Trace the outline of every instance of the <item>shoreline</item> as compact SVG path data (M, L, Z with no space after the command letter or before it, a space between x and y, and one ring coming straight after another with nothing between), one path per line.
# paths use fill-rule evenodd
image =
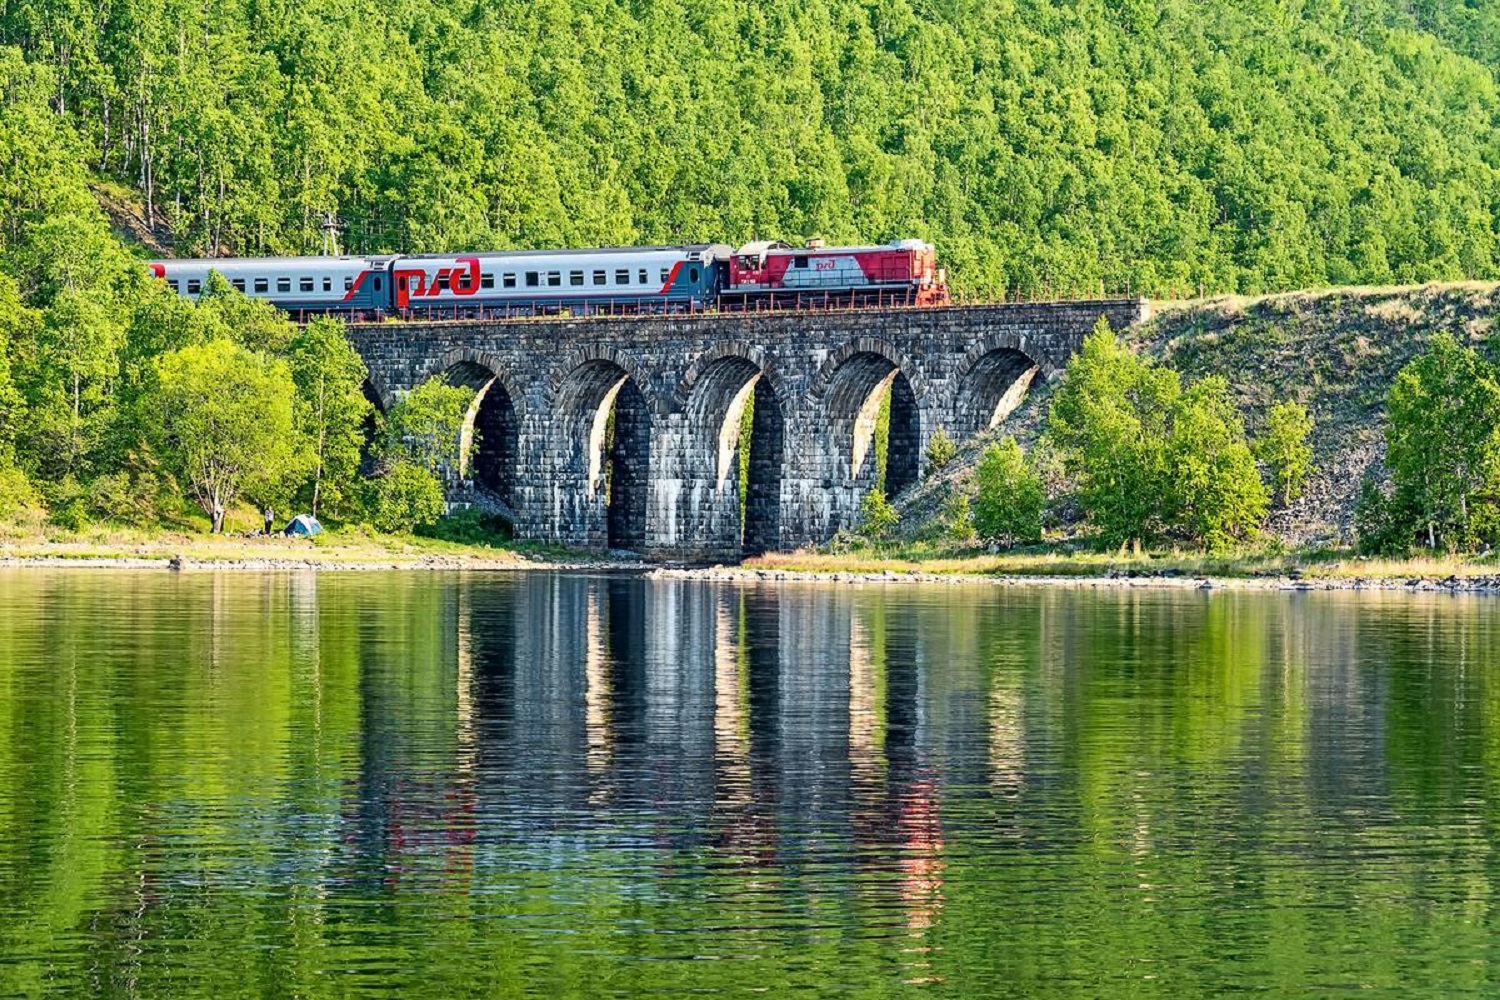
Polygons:
M1414 574L1358 576L1275 574L1240 576L1180 571L1115 571L1107 573L940 572L907 566L900 570L796 569L757 565L727 566L653 565L636 561L547 558L506 551L494 553L371 553L345 554L338 551L265 554L241 551L223 556L156 551L122 555L83 551L18 553L0 548L0 570L69 569L199 572L377 572L381 571L532 572L630 572L649 578L749 584L888 585L982 585L1006 587L1060 587L1074 589L1128 589L1287 592L1366 592L1500 596L1500 570L1466 576Z
M939 573L921 570L868 572L791 570L766 568L717 566L709 568L656 567L644 574L652 579L688 579L748 583L836 583L849 585L900 584L1035 586L1094 589L1221 590L1296 592L1395 592L1486 596L1500 596L1500 574L1445 578L1419 577L1314 577L1270 576L1244 577L1213 575L1122 573L1099 575L996 573Z

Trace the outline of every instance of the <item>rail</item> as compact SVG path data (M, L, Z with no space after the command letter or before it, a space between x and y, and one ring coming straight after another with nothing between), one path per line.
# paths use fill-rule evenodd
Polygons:
M1081 293L1065 295L1023 294L1001 297L978 294L950 294L943 302L923 301L913 293L878 290L872 293L799 293L736 301L736 296L718 296L710 307L691 300L668 304L657 298L614 299L585 307L551 307L534 303L501 308L459 307L455 309L413 308L397 311L386 310L312 313L298 312L299 323L320 316L335 316L355 325L414 323L439 324L569 322L582 319L648 320L666 318L801 314L812 315L901 310L918 311L1005 305L1035 305L1129 301L1142 298L1139 293Z

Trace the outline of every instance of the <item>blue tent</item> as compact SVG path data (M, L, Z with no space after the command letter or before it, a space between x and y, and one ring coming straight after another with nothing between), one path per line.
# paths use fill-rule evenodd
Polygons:
M293 518L283 530L283 534L287 536L313 536L322 533L323 528L316 518L307 514L301 514Z

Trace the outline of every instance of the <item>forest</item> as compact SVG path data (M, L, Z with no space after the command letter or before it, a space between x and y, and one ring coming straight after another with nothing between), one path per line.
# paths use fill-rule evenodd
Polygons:
M345 221L344 248L376 252L822 237L834 242L924 237L936 242L960 288L988 294L1064 294L1088 289L1252 292L1336 284L1408 282L1493 275L1500 248L1500 102L1493 70L1500 62L1500 7L1421 0L760 0L630 0L305 0L5 0L0 5L1 82L8 112L2 195L21 211L47 213L63 174L124 184L155 238L177 255L308 253L321 247L324 212Z
M1000 297L1131 291L1158 296L1495 277L1500 248L1500 6L1376 0L1312 3L1271 0L814 0L688 4L673 0L507 0L437 4L427 0L207 0L0 0L0 507L40 503L61 520L157 520L165 494L215 505L187 481L184 440L171 415L195 400L193 380L226 369L256 372L286 405L241 419L285 429L299 457L324 450L335 420L333 471L303 460L261 494L352 505L365 422L357 365L328 330L301 333L225 294L196 306L167 296L142 275L143 256L317 253L327 214L342 220L341 249L368 252L810 238L863 243L915 236L934 241L961 294ZM433 499L385 436L398 509L430 509Z

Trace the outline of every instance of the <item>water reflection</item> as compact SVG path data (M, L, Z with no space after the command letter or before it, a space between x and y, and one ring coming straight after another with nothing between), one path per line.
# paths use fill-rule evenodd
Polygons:
M778 992L1029 996L1194 995L1246 989L1289 995L1358 990L1436 996L1494 992L1500 608L1492 602L1425 597L730 585L603 575L106 575L58 572L0 578L0 991L7 994L610 995L760 988Z

